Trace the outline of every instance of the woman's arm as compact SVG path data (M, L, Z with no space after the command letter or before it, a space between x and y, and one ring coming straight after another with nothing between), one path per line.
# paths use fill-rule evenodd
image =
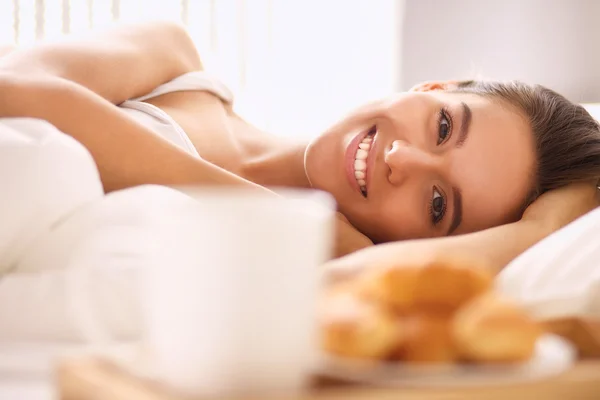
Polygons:
M466 235L446 238L440 242L438 251L469 253L481 257L488 266L492 268L494 273L498 273L511 261L523 252L547 236L568 224L599 205L598 191L593 183L572 184L572 185L551 191L543 195L528 207L521 220L514 223Z
M334 258L342 257L360 250L373 246L373 242L367 237L356 229L341 213L337 212L335 218L335 236L333 254Z
M143 184L183 185L188 184L213 184L244 185L262 190L265 189L226 171L206 161L194 157L157 135L124 112L103 98L80 85L65 79L34 74L30 76L0 72L0 117L31 117L47 120L63 132L73 137L84 145L92 155L99 169L105 192Z
M358 252L327 264L334 276L350 274L369 266L398 265L423 262L429 262L432 258L441 260L455 256L472 260L477 264L491 268L495 275L506 265L524 251L542 239L598 206L600 200L595 183L575 184L546 193L529 206L520 221L474 233L450 237L416 240L379 245Z
M58 42L41 43L29 48L18 49L0 59L0 70L27 75L48 75L70 80L90 89L114 104L148 93L156 87L187 72L203 69L193 42L184 28L177 24L169 22L154 22L143 24L131 25L92 34L82 38L68 38Z

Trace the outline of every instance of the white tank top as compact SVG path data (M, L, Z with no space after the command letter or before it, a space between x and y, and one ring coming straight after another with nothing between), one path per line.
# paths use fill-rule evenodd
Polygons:
M231 103L233 100L233 96L230 90L216 77L205 71L194 71L178 77L171 81L157 87L153 91L146 95L126 101L120 104L120 108L165 139L181 148L190 154L199 157L199 154L186 133L177 122L161 109L143 101L165 94L180 91L207 91L217 96L226 103Z

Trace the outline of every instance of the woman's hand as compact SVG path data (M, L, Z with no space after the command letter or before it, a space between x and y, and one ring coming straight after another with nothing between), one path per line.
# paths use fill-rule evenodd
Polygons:
M362 249L373 246L373 242L367 237L354 228L346 218L339 212L336 215L335 225L336 224L335 230L336 230L334 255L336 258L341 257Z
M586 182L573 184L547 192L541 196L526 209L523 215L523 220L535 220L544 225L546 229L553 232L573 221L584 214L592 210L600 205L600 192L595 181Z
M14 45L10 44L6 45L0 45L0 57L6 56L16 50L18 48Z

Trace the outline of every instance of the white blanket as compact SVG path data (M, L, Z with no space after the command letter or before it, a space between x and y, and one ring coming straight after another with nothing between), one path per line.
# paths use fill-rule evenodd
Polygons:
M48 123L40 120L26 119L1 119L0 124L0 186L2 194L0 200L0 274L16 268L16 264L37 238L46 234L53 225L73 212L79 207L101 197L103 193L97 170L90 154L75 140L61 133Z
M140 336L140 285L142 272L160 259L156 253L163 250L164 232L172 211L193 200L179 192L161 186L145 186L104 195L95 163L83 146L44 121L27 119L0 120L0 186L2 190L0 214L0 344L10 341L37 341L77 343L136 339Z

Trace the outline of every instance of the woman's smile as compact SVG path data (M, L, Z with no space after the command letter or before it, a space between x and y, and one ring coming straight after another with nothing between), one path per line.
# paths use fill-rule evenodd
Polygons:
M351 186L357 190L366 199L368 195L368 190L369 176L371 172L372 162L375 158L370 156L374 147L374 139L376 135L376 127L374 126L367 131L359 133L348 145L346 157L345 156L347 176Z

